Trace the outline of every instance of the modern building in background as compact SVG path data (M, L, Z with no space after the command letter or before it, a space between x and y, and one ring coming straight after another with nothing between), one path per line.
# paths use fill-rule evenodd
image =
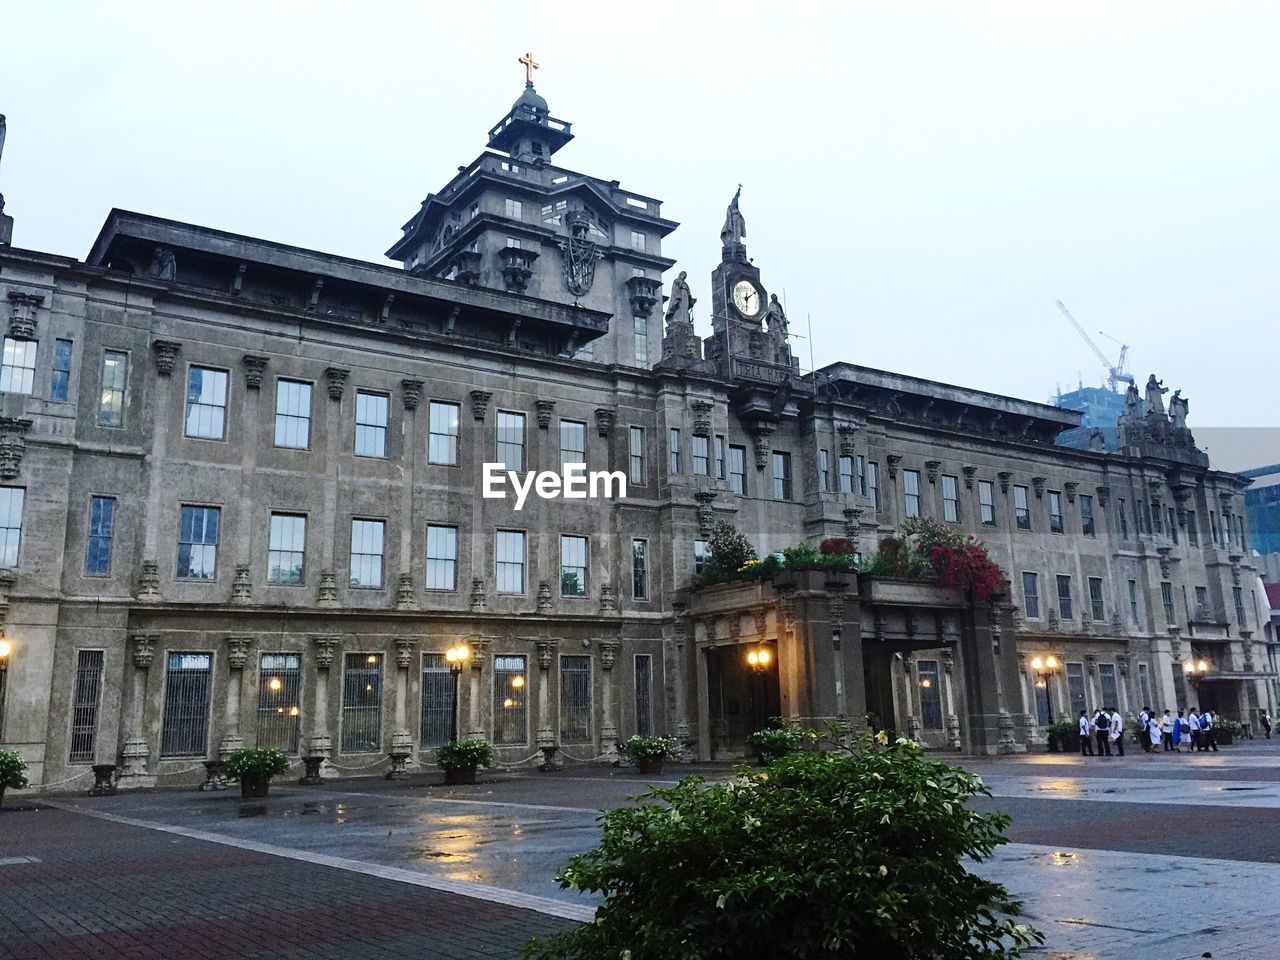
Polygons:
M0 391L0 609L9 651L0 683L0 740L24 753L34 783L88 786L91 764L115 764L122 785L198 782L210 762L243 745L275 746L327 776L412 769L454 732L491 739L506 764L608 759L628 735L670 733L698 758L738 757L763 715L879 723L940 749L1013 752L1042 741L1049 720L1092 706L1212 706L1246 720L1277 701L1274 649L1260 630L1269 612L1254 594L1242 477L1214 470L1156 381L1126 408L1120 449L1076 449L1056 442L1082 418L1061 408L837 361L803 375L789 345L786 317L748 253L738 196L727 209L718 265L706 286L681 274L663 291L663 240L677 227L654 198L558 165L572 131L529 86L489 134L489 148L423 202L389 252L395 265L369 263L114 209L85 260L0 246L4 344ZM1008 593L992 606L919 582L811 574L693 590L715 521L730 520L764 553L845 535L868 557L910 517L931 517L982 539L1009 576ZM627 497L578 500L481 496L484 463L522 472L575 465L626 475ZM471 656L454 674L445 651L465 645Z
M1251 541L1253 548L1259 555L1257 562L1264 580L1270 583L1280 583L1280 464L1241 471L1241 476L1252 481L1245 492L1245 502L1248 520L1252 532Z
M1063 431L1057 440L1060 444L1087 450L1091 445L1110 451L1116 450L1120 445L1118 422L1125 412L1124 395L1106 387L1085 387L1081 384L1076 390L1057 394L1053 400L1055 406L1081 413L1080 425ZM1101 439L1095 437L1095 431L1100 431Z

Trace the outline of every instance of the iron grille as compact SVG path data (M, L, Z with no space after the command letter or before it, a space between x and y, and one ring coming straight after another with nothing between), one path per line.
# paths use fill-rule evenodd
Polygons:
M498 744L522 744L527 742L527 697L529 692L526 680L526 658L522 655L495 656L494 678L495 686L494 706L495 716L494 730L495 734L494 742Z
M360 753L381 752L382 680L382 654L346 654L342 703L342 720L341 751L345 753Z
M423 655L421 694L421 719L420 742L422 750L432 749L448 742L452 731L452 722L455 706L454 678L443 653L428 653Z
M652 654L636 654L634 660L634 684L636 719L636 734L640 736L652 736L653 723L652 712Z
M96 736L104 666L104 652L100 650L80 650L78 655L73 694L69 760L73 762L89 762L95 759Z
M277 749L289 754L297 754L299 743L301 671L299 656L292 654L262 654L260 661L257 735L258 747Z
M919 660L917 670L919 683L922 721L923 728L927 730L943 730L938 664L936 660Z
M1103 663L1098 665L1100 688L1102 699L1101 707L1105 708L1118 709L1118 686L1116 672L1116 668L1114 664Z
M560 674L561 740L567 743L589 742L591 738L592 688L592 665L590 655L564 655L560 661Z
M166 676L163 725L161 743L161 757L203 756L207 754L210 703L212 654L207 653L171 653L168 657L168 667Z

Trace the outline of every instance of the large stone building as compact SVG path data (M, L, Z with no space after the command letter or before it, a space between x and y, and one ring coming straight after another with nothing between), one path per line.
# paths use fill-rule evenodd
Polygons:
M1189 434L1180 397L1167 415L1158 383L1129 405L1119 451L1069 449L1054 442L1078 413L840 362L803 375L788 345L785 316L745 249L745 224L735 195L721 235L721 262L703 292L681 275L662 296L663 238L676 228L655 200L552 162L572 134L530 86L489 136L489 148L421 206L388 254L401 265L375 265L115 209L85 260L0 245L0 302L7 312L0 389L0 613L9 651L0 679L0 739L26 756L36 784L85 787L91 764L116 764L122 784L197 782L205 762L241 745L274 745L334 775L413 768L454 731L492 739L504 763L611 757L621 737L671 732L698 758L735 756L762 714L878 721L938 747L987 752L1041 742L1048 716L1108 702L1128 711L1205 701L1242 717L1275 701L1274 652L1256 632L1265 615L1253 601L1240 477L1211 470ZM931 516L981 536L1010 577L1010 594L994 607L972 604L930 584L800 572L766 582L688 589L715 520L730 519L764 553L834 535L853 537L865 555L911 515ZM483 463L551 472L570 462L627 475L626 498L484 498ZM776 652L763 675L748 671L743 654L764 645ZM1064 669L1040 679L1030 664L1052 652ZM453 675L444 652L464 644L471 655ZM695 302L710 304L703 339L695 326Z

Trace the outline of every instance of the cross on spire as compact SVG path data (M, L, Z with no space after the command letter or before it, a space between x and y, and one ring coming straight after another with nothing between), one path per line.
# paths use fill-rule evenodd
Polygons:
M526 72L526 86L532 86L532 76L533 70L540 68L540 64L534 60L533 56L530 52L526 52L522 57L518 58L518 62L525 66Z

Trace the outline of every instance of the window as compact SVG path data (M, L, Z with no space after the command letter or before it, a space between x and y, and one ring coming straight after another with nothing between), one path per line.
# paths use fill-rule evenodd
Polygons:
M1144 707L1149 706L1152 700L1151 692L1150 675L1147 663L1141 661L1138 665L1139 691ZM1182 703L1186 701L1179 698L1178 702Z
M643 252L646 250L646 235L638 231L631 231L631 248L636 251Z
M345 665L342 693L340 750L344 753L381 753L382 675L383 655L378 653L349 653L344 656Z
M270 518L268 572L268 583L298 585L303 583L305 552L306 517L302 515L273 513Z
M452 591L456 589L457 577L457 528L453 526L439 525L427 525L426 589Z
M1098 663L1098 670L1102 702L1101 706L1118 709L1119 698L1115 663Z
M1068 690L1073 715L1078 716L1080 712L1086 709L1086 690L1083 663L1066 663L1066 674Z
M358 588L381 588L383 584L383 569L385 521L353 518L351 528L350 586Z
M449 741L454 732L455 702L455 682L449 665L443 653L424 653L422 663L420 741L420 750L435 749Z
M1083 534L1087 537L1096 537L1096 527L1093 506L1093 497L1090 495L1080 495L1079 502Z
M632 539L633 580L633 599L640 601L649 600L648 579L648 562L647 555L648 541L644 539Z
M703 540L695 540L693 545L694 567L694 574L702 573L706 563L710 557L710 551L708 542Z
M522 201L511 198L505 198L504 205L504 213L507 218L518 220L522 219Z
M495 555L497 591L501 593L514 593L521 594L525 592L524 570L525 566L525 535L524 531L498 530L495 539Z
M1173 626L1175 622L1175 616L1173 592L1171 583L1164 580L1161 584L1161 594L1162 602L1166 623Z
M1186 515L1185 526L1188 543L1192 546L1199 546L1199 537L1196 513L1191 510L1187 510Z
M829 451L825 449L819 449L819 488L821 492L832 492L831 480Z
M305 382L280 379L277 383L277 402L275 424L275 446L282 447L304 449L309 448L309 434L311 411L311 385Z
M206 755L209 723L212 654L208 653L170 653L167 658L160 757L202 757Z
M588 541L586 537L570 535L562 535L560 539L561 565L560 571L561 595L568 597L586 597L588 587L587 574Z
M560 419L560 454L562 466L586 463L586 447L587 425L583 422Z
M644 428L632 425L629 429L628 468L628 481L632 484L645 484L645 433Z
M182 506L180 510L180 522L176 578L182 580L212 580L216 578L216 558L220 524L220 509L216 507L192 506Z
M1176 511L1172 508L1167 508L1167 528L1175 544L1179 543L1179 533L1176 518Z
M529 692L526 680L526 658L522 655L502 655L494 658L494 743L500 745L525 743L527 739L527 697Z
M1125 498L1119 498L1118 503L1118 513L1120 524L1121 538L1127 540L1129 537L1129 532L1126 501Z
M937 660L918 660L917 665L917 672L920 694L921 713L922 725L925 730L943 730L938 664Z
M747 496L745 447L732 444L729 448L729 479L731 490L735 495Z
M387 457L387 434L389 403L389 397L385 394L363 391L356 391L356 421L354 451L357 456L383 458Z
M918 471L906 470L903 474L903 485L905 516L909 518L919 517L921 509L920 488L920 475Z
M260 656L257 737L257 748L262 749L276 749L288 754L296 754L299 749L300 707L301 701L301 659L297 654L265 653Z
M91 500L85 570L86 576L109 576L115 511L117 502L114 497L95 496Z
M1065 530L1061 493L1051 490L1048 495L1049 503L1049 524L1050 532L1056 534L1063 534Z
M1238 628L1243 629L1247 629L1249 625L1247 618L1244 600L1243 591L1240 586L1233 586L1232 591Z
M785 500L792 500L792 480L791 457L790 453L775 451L772 455L774 482L774 499Z
M1073 619L1073 606L1071 577L1067 575L1057 575L1056 580L1057 586L1058 610L1060 618L1064 620Z
M959 508L958 479L954 476L942 475L943 511L945 521L954 523L959 522Z
M1219 541L1219 535L1216 512L1210 511L1209 515L1211 524L1211 533L1213 542L1216 543Z
M25 489L17 487L0 487L0 567L17 567L22 529L23 508L25 495Z
M1101 578L1089 577L1088 584L1092 621L1099 622L1106 620L1103 593L1103 582Z
M849 456L840 456L837 461L838 483L838 493L853 493L855 480L854 473L854 458ZM859 472L860 488L864 480L862 473L863 459L860 455L857 459Z
M978 481L981 524L987 526L994 526L996 522L995 515L994 484L989 481Z
M505 247L509 249L522 249L522 242L519 238L508 236L506 239Z
M1138 587L1137 581L1131 578L1128 582L1128 589L1131 618L1132 623L1136 626L1140 624L1140 613Z
M123 414L128 365L128 354L122 351L104 351L101 381L101 390L97 421L100 426L119 427L123 425Z
M669 474L676 475L681 472L681 432L679 428L669 428L669 440L668 444L669 460Z
M592 697L592 657L585 655L563 655L560 659L560 741L567 743L582 743L591 741Z
M1137 500L1135 510L1135 528L1140 537L1145 528L1146 521L1145 502L1141 500Z
M72 696L69 754L69 762L91 762L95 760L96 738L104 669L104 650L79 650L77 656L77 663Z
M226 371L196 366L191 366L188 373L185 425L185 437L220 440L225 437L225 427L228 375Z
M716 478L723 480L727 479L726 458L726 444L724 436L718 435L715 438L714 448L715 460L715 474Z
M1014 496L1015 520L1017 529L1029 531L1032 529L1028 497L1028 490L1026 486L1015 485L1013 488Z
M1153 502L1150 507L1150 528L1152 532L1159 534L1163 533L1161 513L1161 509L1158 503Z
M507 470L523 471L525 467L525 414L506 411L499 411L497 415L497 461L505 465Z
M635 731L638 736L651 736L653 729L652 693L653 685L652 654L636 654L634 658L634 675Z
M693 475L708 476L710 471L709 438L695 435L691 438L692 460Z
M0 392L23 394L31 394L33 387L37 345L35 340L23 340L5 336L3 343L3 357L0 363Z
M1028 619L1040 619L1040 599L1038 589L1038 574L1031 572L1024 572L1022 576L1025 612Z
M869 484L868 477L868 465L865 459L862 455L858 455L854 458L855 468L855 480L858 493L864 496L868 495Z
M57 401L67 401L69 394L69 386L73 347L73 341L64 339L56 339L55 344L55 350L50 389L50 399Z
M634 349L636 365L643 367L648 365L649 357L647 319L641 316L635 316L633 319Z
M878 463L873 461L866 462L866 475L867 495L873 509L879 509L878 486Z
M459 405L452 403L432 401L429 406L429 427L428 462L433 464L450 465L458 465L459 415Z
M1203 620L1208 619L1209 614L1208 595L1207 587L1203 586L1195 586L1195 592L1197 607L1197 612L1196 619Z

